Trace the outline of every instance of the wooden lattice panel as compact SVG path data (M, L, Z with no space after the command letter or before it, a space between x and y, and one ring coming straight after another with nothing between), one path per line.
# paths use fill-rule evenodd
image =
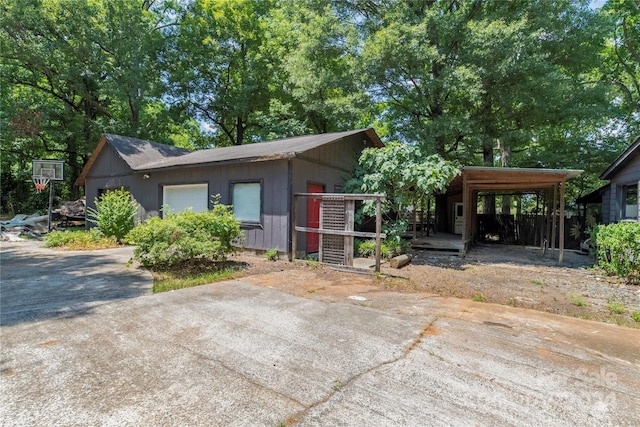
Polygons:
M321 228L328 230L345 230L345 204L343 196L323 196L321 206ZM326 235L321 236L321 261L330 264L344 264L345 254L344 236Z

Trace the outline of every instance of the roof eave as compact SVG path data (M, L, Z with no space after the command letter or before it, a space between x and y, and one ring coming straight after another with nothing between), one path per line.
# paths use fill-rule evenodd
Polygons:
M76 180L74 184L81 187L85 186L87 176L89 171L95 162L98 156L104 147L107 141L106 135L102 135L97 145L92 154L84 166L81 172Z
M601 174L599 178L602 180L608 180L630 161L630 158L637 150L640 154L640 137L637 137L635 141L611 164L607 170Z
M137 173L141 173L165 170L169 170L186 167L200 167L208 165L221 165L243 163L249 163L278 160L286 160L297 157L298 152L290 152L288 153L281 153L265 156L251 157L236 159L217 160L194 163L173 164L165 166L155 166L152 164L140 166L132 170Z

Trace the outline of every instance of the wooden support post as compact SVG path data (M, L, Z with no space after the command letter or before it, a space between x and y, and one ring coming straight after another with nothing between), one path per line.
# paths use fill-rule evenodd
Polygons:
M323 261L323 235L319 233L318 237L319 243L318 257L318 261L322 263ZM323 220L324 216L323 209L324 203L324 199L321 199L320 202L319 215L319 219L320 223L319 226L320 228L324 228Z
M477 207L478 205L478 191L472 190L470 193L470 202L468 210L470 217L470 225L471 229L469 246L476 241L478 234Z
M345 231L354 231L355 204L355 200L345 200ZM354 236L344 236L344 264L347 266L353 266L354 248Z
M542 228L540 222L540 218L544 216L544 202L543 204L543 208L540 213L539 206L539 200L540 194L539 190L536 194L536 207L535 211L536 217L535 215L534 236L534 246L537 246L538 238L538 231L540 231L539 235L540 237L540 241L542 241Z
M462 199L463 207L462 205L463 213L462 241L463 244L466 248L467 233L469 232L468 227L469 206L467 205L468 197L469 185L468 185L466 176L463 171L463 190Z
M556 236L557 228L557 214L556 216L557 209L558 187L556 183L553 188L552 214L552 229L550 246L549 246L551 250L554 250L556 246L555 245Z
M637 203L637 221L640 222L640 179L637 184L637 189L636 187L637 195L636 193Z
M563 263L564 251L564 242L565 238L564 234L565 222L565 179L562 179L560 186L560 203L559 226L559 254L558 263L561 264Z
M376 251L375 268L375 272L378 273L380 272L381 258L381 228L382 224L381 205L381 200L379 196L376 200Z
M297 206L298 196L294 194L293 198L292 213L291 212L293 225L292 230L292 248L291 261L295 260L297 256L297 233L296 229L297 225Z
M545 192L546 217L546 220L544 238L542 242L543 246L543 250L549 248L551 243L550 241L551 229L551 204L552 206L551 196L552 190L548 188ZM544 247L546 240L546 248Z

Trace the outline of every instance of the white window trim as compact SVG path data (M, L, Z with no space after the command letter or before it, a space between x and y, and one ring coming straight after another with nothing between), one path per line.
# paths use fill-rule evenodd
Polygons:
M262 194L263 184L262 180L250 180L248 181L234 181L230 182L231 203L234 216L243 224L250 225L261 225L263 220L263 199ZM240 207L237 206L239 194L235 194L236 186L245 186L247 191L255 191L255 189L249 190L249 186L254 186L258 186L257 204L258 202L257 211L257 216L255 210L255 202L251 200L252 205L248 208ZM251 216L248 217L241 214L246 211L251 211ZM255 198L255 193L251 195Z

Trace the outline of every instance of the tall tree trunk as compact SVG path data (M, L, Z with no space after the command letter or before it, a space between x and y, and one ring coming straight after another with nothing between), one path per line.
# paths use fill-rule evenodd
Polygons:
M493 166L494 150L493 141L490 137L485 137L483 145L483 165L491 167ZM483 214L495 215L496 208L496 202L494 194L488 194L484 196L483 207Z
M236 119L236 140L234 141L234 145L242 145L243 143L244 134L245 128L244 123L242 117L238 116Z
M511 149L510 145L505 144L503 140L497 139L497 146L500 152L501 162L501 167L509 167L510 163L511 155ZM511 211L511 195L502 195L502 214L508 215Z

